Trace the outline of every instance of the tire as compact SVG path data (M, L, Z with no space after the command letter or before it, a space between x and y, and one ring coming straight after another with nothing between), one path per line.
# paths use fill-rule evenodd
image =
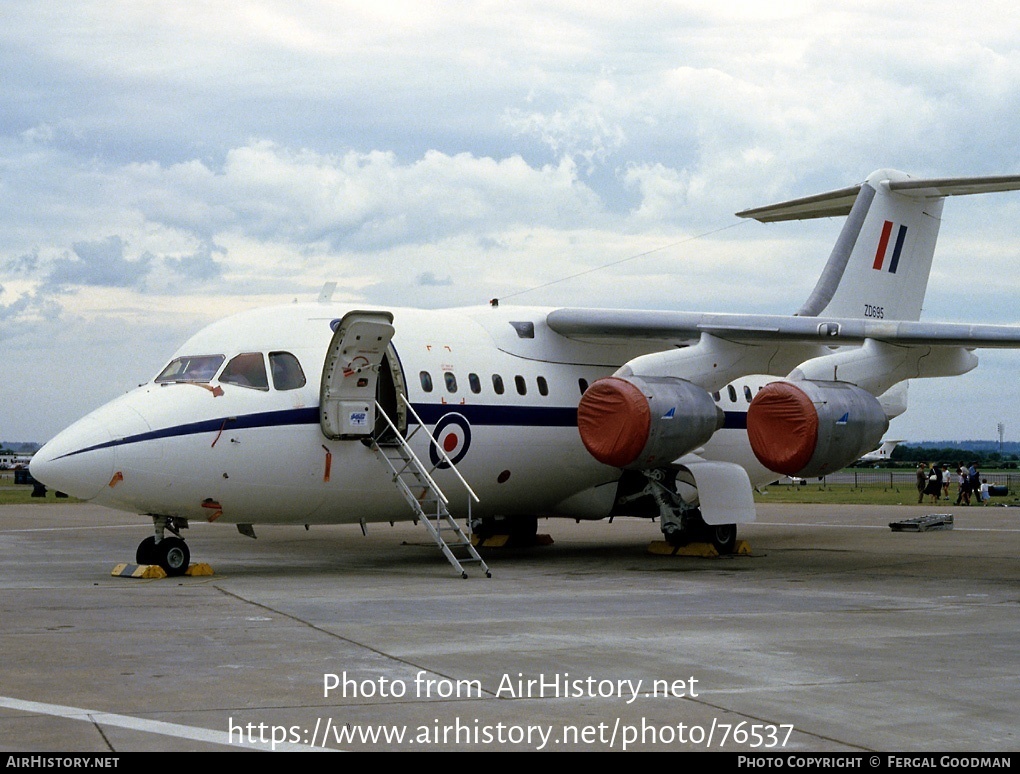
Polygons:
M525 517L518 517L509 521L509 532L511 540L520 545L529 545L534 544L538 529L538 519L534 516L527 516Z
M168 575L172 577L184 575L190 564L190 551L183 539L173 537L163 539L156 547L157 562Z
M136 564L141 565L157 564L155 535L146 538L139 544L136 550Z
M720 555L727 554L732 554L735 549L737 538L737 529L736 524L723 524L721 525L712 525L707 527L707 535L709 540L716 549Z
M471 531L473 535L480 539L485 539L494 535L493 524L493 520L488 518L473 519L471 523Z

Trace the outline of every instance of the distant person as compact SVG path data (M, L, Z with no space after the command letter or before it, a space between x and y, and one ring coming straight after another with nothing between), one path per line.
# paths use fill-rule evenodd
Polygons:
M927 485L927 477L926 462L919 462L916 474L916 483L918 494L918 505L923 502L924 493Z
M990 498L990 487L986 479L982 479L982 482L980 490L980 498L982 506L986 505Z
M924 493L930 496L932 504L937 504L942 491L942 475L940 465L936 462L928 473L927 480L927 484L925 488Z
M964 504L969 505L970 492L969 483L969 477L967 469L962 466L962 463L957 463L957 474L958 494L955 505L959 505Z
M971 462L968 470L969 486L971 494L977 499L980 499L981 483L981 479L977 461Z
M943 489L941 498L947 501L950 499L949 494L951 479L951 475L947 464L943 464L941 467L942 483Z

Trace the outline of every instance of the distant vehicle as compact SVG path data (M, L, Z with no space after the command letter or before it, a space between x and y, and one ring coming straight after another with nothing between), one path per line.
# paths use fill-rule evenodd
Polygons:
M31 461L31 456L8 454L0 454L0 470L9 470L28 466Z

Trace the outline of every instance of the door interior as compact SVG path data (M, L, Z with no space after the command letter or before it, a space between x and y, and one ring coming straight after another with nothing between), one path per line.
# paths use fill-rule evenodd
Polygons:
M386 357L394 331L392 313L380 311L352 311L345 315L336 327L326 355L320 385L320 425L324 436L330 439L357 439L369 437L376 431L377 420L375 404L378 395L388 414L396 402L396 386L392 371L396 358Z

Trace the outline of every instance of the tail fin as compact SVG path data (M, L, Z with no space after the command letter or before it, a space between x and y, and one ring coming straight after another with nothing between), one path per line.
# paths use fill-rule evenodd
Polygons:
M892 452L899 444L903 442L901 438L896 440L887 440L883 442L879 448L862 456L860 461L882 461L891 459Z
M740 212L737 216L753 218L765 222L846 215L847 219L814 290L797 314L801 316L863 317L914 321L919 320L939 229L944 198L948 196L1020 189L1020 176L920 180L894 170L880 170L873 173L860 185L819 195Z

